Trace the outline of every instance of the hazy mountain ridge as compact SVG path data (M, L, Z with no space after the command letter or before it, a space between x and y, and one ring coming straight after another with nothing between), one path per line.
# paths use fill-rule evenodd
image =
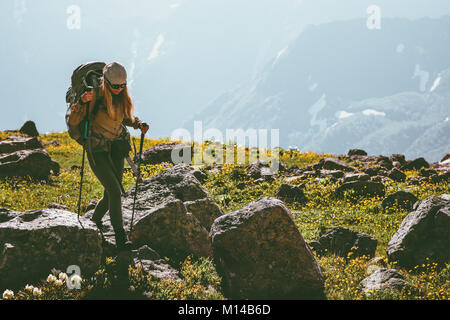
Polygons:
M448 148L449 133L443 129L443 135L434 136L439 130L432 127L447 127L445 120L450 114L449 70L443 71L450 67L450 48L446 45L450 39L450 16L439 19L422 19L418 20L394 19L383 20L382 30L368 30L363 19L308 27L291 46L278 54L252 82L213 101L201 112L195 115L194 120L204 120L204 127L229 128L280 128L280 146L297 145L300 149L321 152L345 153L349 147L362 147L372 154L405 153L408 158L424 153L429 161L439 160ZM437 142L420 146L424 134Z

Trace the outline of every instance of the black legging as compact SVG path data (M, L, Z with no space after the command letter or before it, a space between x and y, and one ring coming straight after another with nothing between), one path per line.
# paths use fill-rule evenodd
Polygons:
M97 204L92 219L97 222L101 221L101 220L109 209L111 223L115 233L116 241L117 246L121 242L125 241L125 233L123 225L122 212L121 190L118 178L122 180L124 165L124 158L111 155L111 158L114 168L112 167L108 152L92 152L95 162L94 166L88 151L88 157L91 168L98 179L104 188L103 196ZM113 171L117 169L117 174Z

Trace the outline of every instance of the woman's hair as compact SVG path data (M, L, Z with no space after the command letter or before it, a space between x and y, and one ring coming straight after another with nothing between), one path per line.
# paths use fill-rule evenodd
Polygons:
M121 92L117 95L112 94L109 84L102 78L100 85L100 96L102 96L106 107L108 115L114 120L117 120L123 117L129 119L134 120L133 113L133 104L126 85Z

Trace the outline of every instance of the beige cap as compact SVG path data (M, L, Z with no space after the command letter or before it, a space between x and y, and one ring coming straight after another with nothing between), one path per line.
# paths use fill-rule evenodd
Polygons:
M112 62L112 63L106 65L103 69L103 75L109 80L111 84L122 84L126 83L127 75L125 68L120 64L116 62Z

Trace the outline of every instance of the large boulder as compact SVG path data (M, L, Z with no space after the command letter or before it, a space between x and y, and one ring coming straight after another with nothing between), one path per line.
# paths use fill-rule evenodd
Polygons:
M22 212L0 209L0 289L5 288L20 287L31 281L38 281L45 278L53 268L65 271L69 265L76 265L80 267L82 276L88 276L97 270L101 260L101 242L95 224L80 216L81 225L79 224L77 214L68 211L53 209L34 210Z
M215 220L210 233L217 270L222 278L222 286L226 296L235 299L324 299L324 278L317 262L294 222L292 215L286 206L279 199L265 197L253 202L241 209L222 216Z
M384 196L385 192L385 188L383 184L379 182L371 181L355 181L351 182L347 182L343 184L337 188L335 193L338 198L343 198L346 192L350 192L352 196L358 197L363 196Z
M176 260L181 260L190 255L207 257L212 256L211 243L209 237L209 229L213 220L224 213L211 198L206 190L195 177L193 173L193 168L184 164L179 165L169 168L163 173L145 180L139 185L138 189L132 235L130 239L136 247L145 245L149 246L160 254ZM122 200L124 226L127 231L130 227L135 189L134 187L127 191ZM110 222L110 218L107 214L103 220L105 229L106 239L110 244L114 244L114 233ZM85 214L91 218L93 210Z
M158 164L163 162L174 163L172 159L172 152L175 152L177 155L182 156L184 152L190 152L191 147L187 145L179 143L173 142L165 143L159 144L151 148L144 150L142 154L142 164ZM134 160L137 164L137 157L134 157Z
M45 149L34 149L32 150L22 150L7 154L0 154L0 178L15 176L22 176L20 177L28 176L40 179L46 179L53 171L53 174L59 174L60 168L59 164L51 159L48 153Z
M223 214L223 213L218 204L208 196L207 197L198 199L193 201L185 201L184 204L188 212L192 213L196 217L200 223L204 228L209 231L215 219L216 218Z
M373 257L375 253L378 241L376 239L366 234L354 231L341 227L332 227L316 241L311 242L310 244L318 253L323 254L328 253L337 255L346 258L351 253L351 257L362 257L360 256Z
M427 263L427 257L429 262L435 262L439 264L444 264L450 261L450 194L443 194L445 195L431 197L419 202L414 206L415 210L409 213L402 222L399 229L394 235L388 244L387 249L387 254L390 261L396 261L398 266L409 268Z

